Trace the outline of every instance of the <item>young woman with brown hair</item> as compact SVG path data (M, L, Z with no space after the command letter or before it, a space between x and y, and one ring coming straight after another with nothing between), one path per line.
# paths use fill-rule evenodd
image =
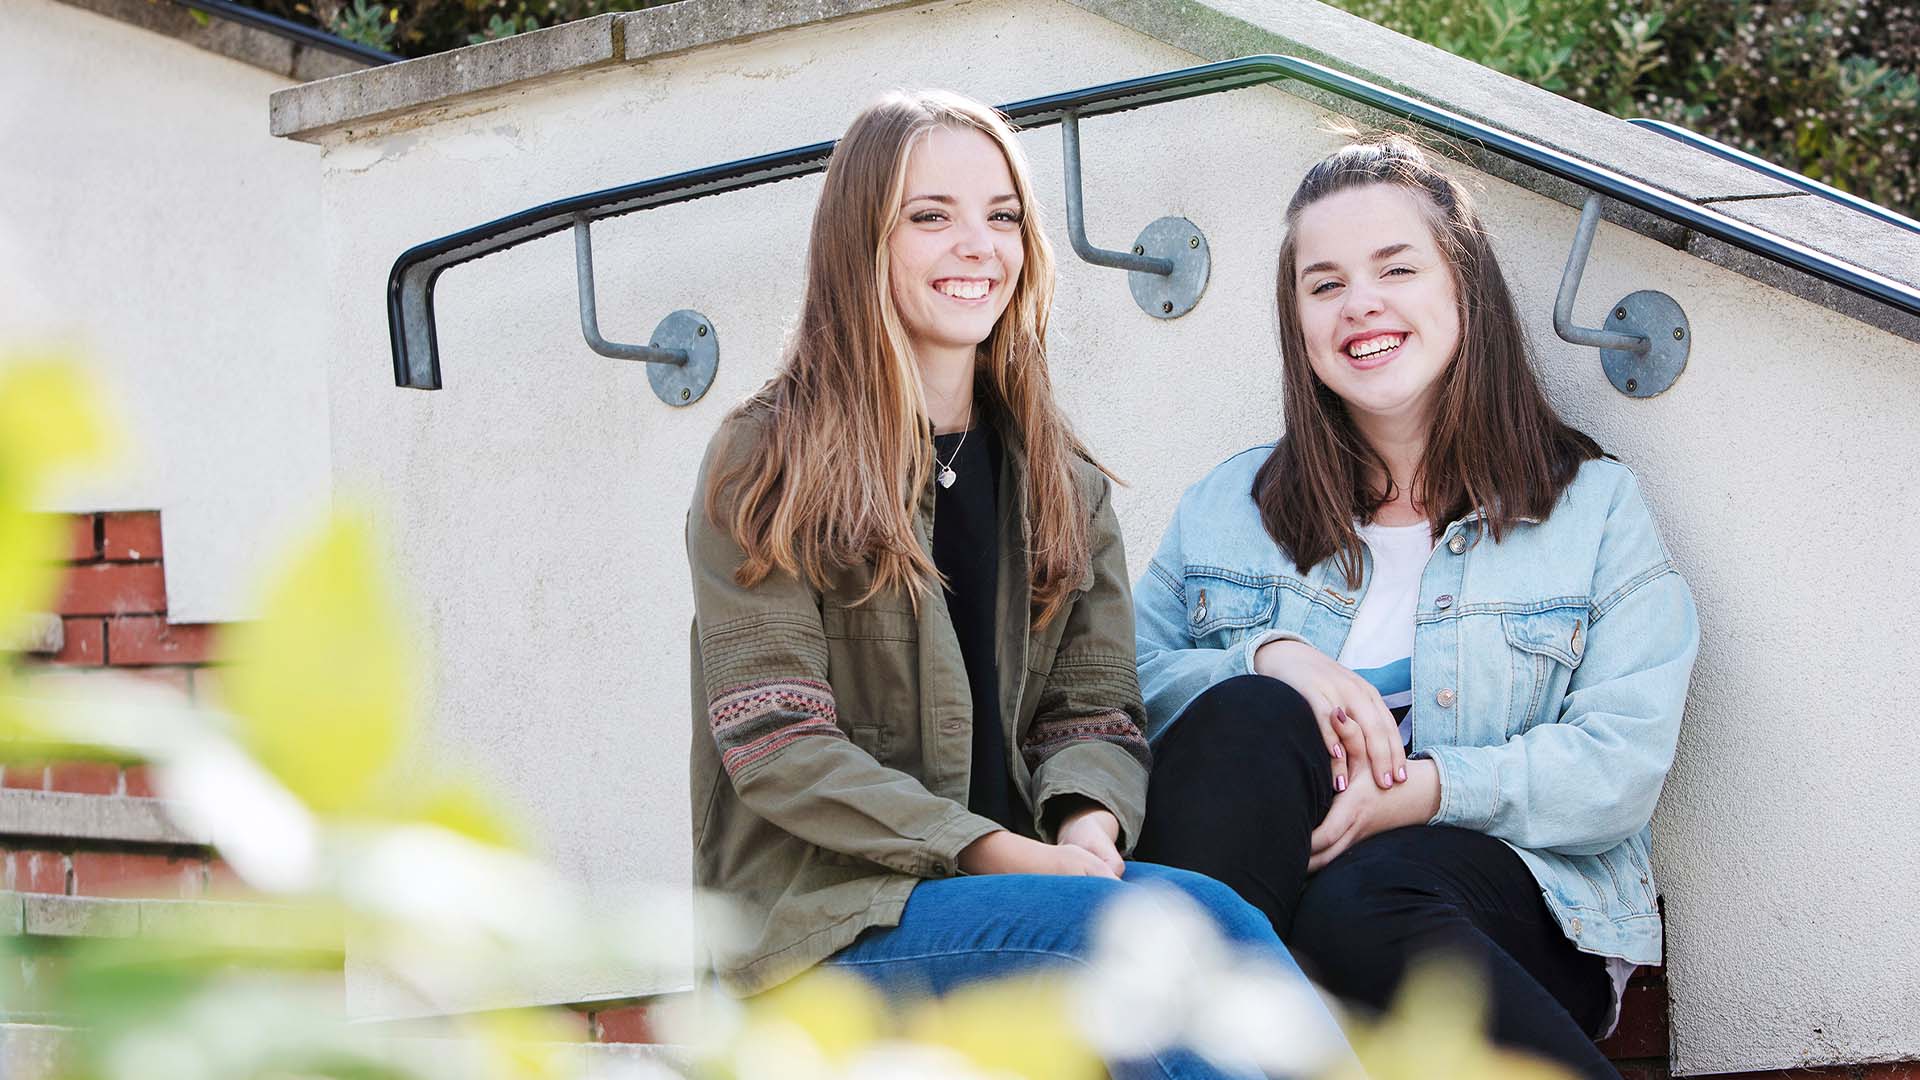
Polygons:
M1699 633L1690 594L1665 552L1632 474L1553 413L1530 366L1525 333L1491 246L1465 190L1402 138L1348 146L1313 167L1290 202L1276 281L1287 434L1229 459L1188 491L1136 594L1138 661L1156 759L1140 856L1215 876L1260 907L1323 987L1381 1008L1414 955L1444 951L1479 969L1490 992L1495 1038L1547 1055L1589 1077L1617 1076L1591 1039L1611 1027L1632 966L1660 961L1661 937L1649 862L1649 821L1671 759Z
M1267 920L1225 887L1194 873L1122 861L1140 830L1148 773L1125 562L1106 475L1074 437L1052 399L1044 350L1053 268L1020 149L1001 115L954 94L893 94L863 112L834 150L815 214L801 322L779 373L723 422L702 469L686 537L694 584L692 814L698 884L730 894L749 918L745 940L717 942L716 969L735 990L756 993L818 963L838 965L891 989L942 992L969 980L1086 959L1094 914L1133 880L1164 881L1196 899L1228 936L1294 970ZM1215 1076L1217 1069L1178 1051L1138 1064L1127 1075Z

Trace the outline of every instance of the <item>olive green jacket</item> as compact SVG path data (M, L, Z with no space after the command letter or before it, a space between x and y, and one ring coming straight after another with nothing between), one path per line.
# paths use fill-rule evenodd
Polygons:
M973 706L961 651L940 590L922 599L917 614L906 595L883 593L857 605L871 579L871 566L844 567L823 590L778 571L750 589L734 582L743 551L704 511L707 477L752 450L757 418L729 418L709 446L686 529L693 585L691 802L696 883L731 897L743 927L708 941L715 971L733 990L753 994L800 972L853 942L868 927L897 925L910 892L921 879L955 875L961 849L1000 826L966 808L971 766ZM1076 480L1092 515L1092 566L1065 611L1040 629L1030 627L1025 457L1018 440L1005 436L1000 495L998 671L1009 775L1044 833L1069 799L1088 798L1113 811L1121 825L1123 851L1137 839L1144 810L1148 766L1127 569L1107 478L1076 458ZM934 499L931 483L917 504L916 533L931 558Z

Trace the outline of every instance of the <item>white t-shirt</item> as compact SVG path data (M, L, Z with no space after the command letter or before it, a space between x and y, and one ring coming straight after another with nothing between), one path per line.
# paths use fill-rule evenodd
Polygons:
M1434 546L1427 521L1405 526L1358 525L1358 533L1371 554L1372 575L1337 661L1370 682L1399 721L1399 732L1403 744L1410 739L1411 661L1414 639L1414 616L1419 597L1421 577Z
M1398 720L1402 744L1410 742L1411 668L1416 613L1423 571L1434 547L1428 522L1404 526L1360 525L1356 528L1372 557L1373 574L1337 661L1372 684ZM1605 958L1614 993L1614 1006L1607 1024L1607 1035L1617 1026L1621 1000L1636 965L1619 957Z

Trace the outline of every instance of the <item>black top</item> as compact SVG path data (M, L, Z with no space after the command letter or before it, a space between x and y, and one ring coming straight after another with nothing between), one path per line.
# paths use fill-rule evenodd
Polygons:
M1006 739L1002 729L996 647L996 613L999 555L998 482L1002 456L1000 439L991 423L982 423L968 432L934 436L936 463L934 563L946 580L945 600L965 663L973 705L972 760L968 809L1018 833L1031 834L1033 827L1024 808L1019 807L1008 772ZM941 486L937 478L950 466L955 477L951 487Z

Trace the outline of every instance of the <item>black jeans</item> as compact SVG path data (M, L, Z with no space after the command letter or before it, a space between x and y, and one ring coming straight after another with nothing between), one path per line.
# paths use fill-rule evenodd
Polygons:
M1439 952L1478 968L1490 997L1493 1039L1556 1060L1583 1077L1617 1080L1619 1075L1591 1041L1611 1007L1612 990L1604 959L1576 950L1554 921L1527 866L1502 842L1480 833L1446 826L1418 826L1383 832L1355 845L1314 876L1306 873L1311 835L1333 800L1329 757L1308 704L1287 685L1263 676L1243 676L1217 683L1189 705L1156 750L1146 821L1135 857L1202 872L1232 887L1267 916L1309 975L1341 998L1376 1009L1385 1008L1411 960Z

